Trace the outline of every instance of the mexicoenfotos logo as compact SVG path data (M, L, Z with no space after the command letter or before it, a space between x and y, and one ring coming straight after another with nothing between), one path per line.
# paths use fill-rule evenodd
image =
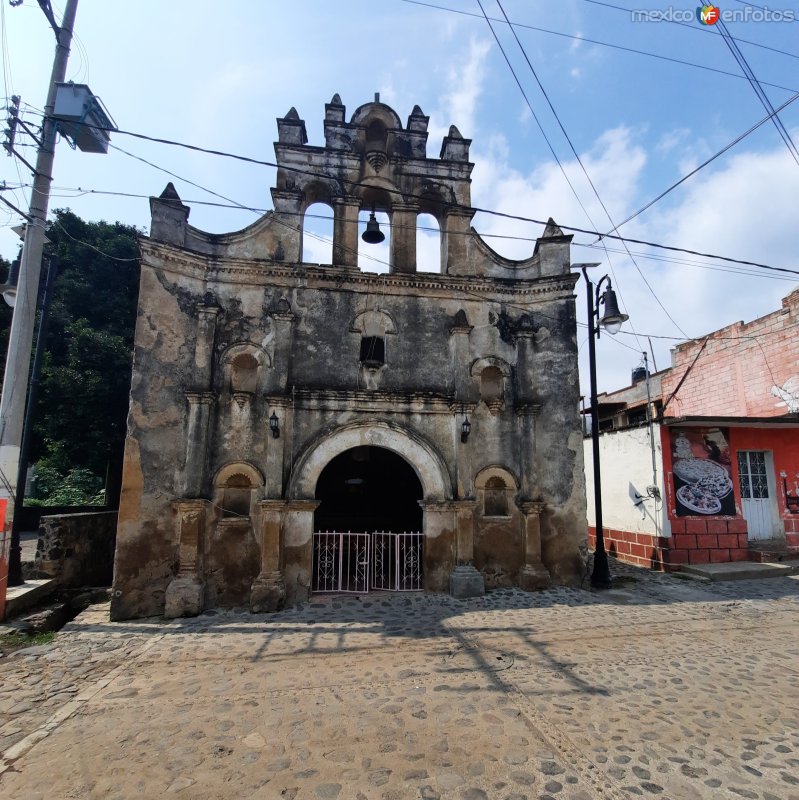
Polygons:
M669 6L658 9L631 9L631 21L636 22L670 22L685 23L698 22L703 25L715 25L718 21L729 22L751 22L755 23L772 22L793 22L799 19L799 12L792 9L774 9L763 6L754 6L748 5L743 8L724 9L702 0L702 4L693 11L687 8L680 8Z
M720 9L717 7L709 4L701 6L696 9L696 16L699 22L706 25L713 25L720 19Z

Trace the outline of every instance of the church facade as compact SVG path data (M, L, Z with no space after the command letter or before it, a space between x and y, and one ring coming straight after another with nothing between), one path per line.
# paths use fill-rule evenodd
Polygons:
M151 235L141 238L142 274L112 598L111 618L194 615L209 607L249 606L253 611L271 611L320 591L429 590L468 598L495 587L518 586L529 590L581 580L586 527L574 293L569 240L551 219L528 259L512 261L495 253L471 227L469 142L452 126L436 159L427 157L428 118L416 106L405 123L377 97L347 117L338 94L325 107L324 146L308 145L305 125L294 109L278 121L277 174L272 210L241 232L207 234L188 224L189 211L171 185L151 203ZM359 214L366 210L388 214L390 244L387 274L359 270ZM305 263L302 228L309 205L327 204L333 215L332 264ZM416 229L419 214L433 215L440 228L440 273L417 272Z

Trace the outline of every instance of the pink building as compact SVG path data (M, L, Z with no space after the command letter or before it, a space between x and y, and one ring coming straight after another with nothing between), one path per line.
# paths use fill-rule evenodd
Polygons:
M671 368L649 376L649 403L645 375L638 373L632 386L599 397L603 524L607 550L623 560L662 569L688 564L785 557L799 552L799 289L784 297L781 309L748 323L739 322L673 348ZM586 457L590 545L594 542L591 459ZM647 422L647 405L653 422Z

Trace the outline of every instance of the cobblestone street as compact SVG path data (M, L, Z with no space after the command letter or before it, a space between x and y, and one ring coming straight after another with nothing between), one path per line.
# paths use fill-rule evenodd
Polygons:
M463 602L440 595L373 595L328 597L272 615L219 611L188 620L108 623L108 606L92 606L59 634L54 642L0 658L0 748L4 751L0 791L5 800L49 798L214 798L324 800L482 800L586 800L641 797L799 800L799 581L796 577L714 584L635 571L636 578L605 594L563 588L535 594L508 589Z

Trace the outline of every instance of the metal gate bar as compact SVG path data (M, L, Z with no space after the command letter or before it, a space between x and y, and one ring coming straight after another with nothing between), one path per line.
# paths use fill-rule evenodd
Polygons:
M372 534L373 550L371 588L392 591L418 591L422 589L423 535L418 532L392 533L376 532Z
M419 532L387 533L318 532L313 534L312 591L318 593L330 592L345 593L367 593L370 588L387 591L418 591L422 589L423 534Z
M312 592L366 593L369 589L370 534L366 533L321 532L313 534L313 563Z

